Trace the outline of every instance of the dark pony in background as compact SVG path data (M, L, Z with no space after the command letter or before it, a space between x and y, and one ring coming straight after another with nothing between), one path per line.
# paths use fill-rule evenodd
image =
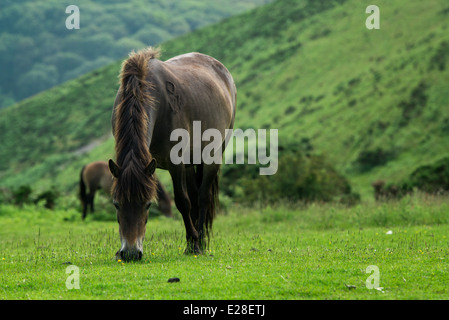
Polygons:
M205 247L204 237L209 235L215 214L218 197L218 178L220 163L206 163L202 160L193 164L193 153L202 154L203 148L212 142L201 141L201 150L193 150L193 121L201 121L201 136L205 130L212 128L218 130L223 138L212 143L220 146L223 153L226 143L225 130L233 128L236 103L236 89L232 76L222 63L211 57L200 53L191 53L178 56L164 62L159 60L159 50L148 48L132 54L123 62L120 77L120 87L117 93L112 116L113 133L115 140L116 162L111 159L108 164L115 179L112 190L113 201L117 211L121 244L117 257L126 260L136 260L142 258L143 248L142 244L145 234L149 207L156 196L157 185L154 173L156 168L168 170L172 179L176 206L182 215L186 232L187 246L186 253L200 253ZM185 129L189 134L189 142L190 160L174 164L170 156L171 150L179 141L171 141L171 133L176 129Z
M82 219L84 220L87 214L88 207L90 207L91 212L94 212L94 198L97 191L101 189L109 196L111 192L112 182L112 176L108 168L108 164L103 161L96 161L83 166L80 173L79 190L79 196L81 201L82 207Z
M113 177L109 169L107 161L96 161L86 165L81 168L79 186L79 197L81 201L82 209L82 219L84 220L87 214L89 206L91 212L94 212L94 201L95 195L98 190L103 190L106 195L110 198L113 179ZM161 182L157 179L157 185L158 205L159 209L165 216L169 217L173 216L171 208L171 199Z

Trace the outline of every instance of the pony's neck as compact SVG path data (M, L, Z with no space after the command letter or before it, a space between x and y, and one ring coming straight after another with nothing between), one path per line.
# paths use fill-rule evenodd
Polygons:
M157 112L156 108L152 107L150 107L149 115L149 119L147 129L147 145L149 149L151 148L151 144L156 121L157 117Z

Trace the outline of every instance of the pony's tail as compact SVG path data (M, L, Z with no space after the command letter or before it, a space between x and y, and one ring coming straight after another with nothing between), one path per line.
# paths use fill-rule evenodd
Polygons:
M213 221L216 215L217 210L219 207L219 174L218 172L211 186L211 201L205 217L205 233L207 237L208 241L208 245L209 247L210 233L212 229Z
M85 201L86 201L86 186L83 180L83 174L86 166L82 166L84 167L81 169L80 175L79 190L79 197L82 203L82 207L83 206Z

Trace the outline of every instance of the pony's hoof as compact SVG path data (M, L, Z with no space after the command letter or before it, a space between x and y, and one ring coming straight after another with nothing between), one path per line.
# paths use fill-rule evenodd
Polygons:
M192 245L188 245L184 252L184 254L189 255L193 255L191 254L197 255L202 254L202 249L201 251L200 247L196 244Z

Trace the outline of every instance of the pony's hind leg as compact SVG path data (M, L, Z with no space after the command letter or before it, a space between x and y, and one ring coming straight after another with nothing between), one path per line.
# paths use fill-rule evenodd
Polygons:
M87 193L82 201L83 211L82 216L82 220L84 220L87 215L88 210L89 206L92 213L94 212L94 207L93 203L94 195L90 193Z
M174 194L174 198L175 204L178 209L182 215L184 223L186 229L186 233L187 247L185 253L189 254L194 253L200 253L200 249L198 241L198 233L194 227L191 216L191 204L188 193L186 185L186 168L182 165L177 165L171 167L169 171L173 182Z
M87 199L83 199L82 202L82 220L85 220L85 218L87 214L87 209L88 205L87 203Z
M216 164L210 165L203 165L202 171L202 178L201 185L199 189L199 196L198 200L199 210L199 218L197 228L199 235L200 248L203 250L205 249L205 244L204 240L205 236L209 237L209 232L212 227L212 224L215 214L216 201L218 200L218 176L220 165Z
M198 230L199 214L198 197L199 193L195 170L193 166L186 168L186 182L187 190L190 201L191 207L190 214L192 222L195 227L196 230Z
M92 213L94 213L94 203L95 191L90 194L89 195L90 208Z

